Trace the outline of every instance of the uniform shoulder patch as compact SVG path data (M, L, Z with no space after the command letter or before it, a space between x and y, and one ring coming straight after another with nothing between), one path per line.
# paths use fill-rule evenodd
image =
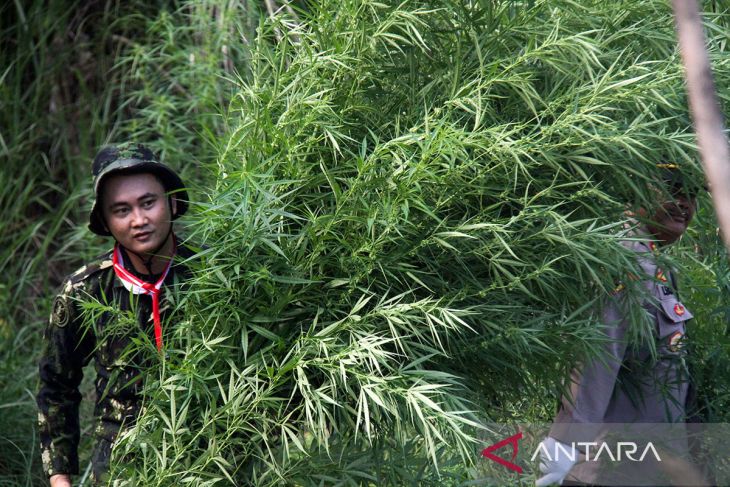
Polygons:
M75 271L69 278L72 284L76 284L87 279L96 273L105 269L113 267L111 251L108 251L82 267Z
M68 296L64 295L59 295L54 300L52 307L51 318L51 322L55 325L61 328L65 327L69 323L71 315L70 304Z

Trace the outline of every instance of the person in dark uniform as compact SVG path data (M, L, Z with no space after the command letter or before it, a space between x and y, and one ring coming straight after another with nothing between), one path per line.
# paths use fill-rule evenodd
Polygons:
M80 437L79 408L81 397L78 388L83 376L82 368L93 359L96 371L95 441L92 459L92 479L94 483L104 483L112 446L120 431L132 425L140 410L143 366L161 358L166 336L169 336L170 313L182 285L189 277L189 269L181 262L193 255L192 251L179 243L173 230L173 221L187 211L187 195L182 180L173 170L160 162L148 148L139 144L128 143L104 148L94 158L92 169L95 199L90 215L89 228L94 234L114 237L114 248L69 276L54 301L39 366L40 388L37 397L41 450L43 465L53 487L71 486L71 475L79 474L78 445ZM147 342L148 347L138 345Z
M544 474L536 482L537 487L574 482L579 485L601 484L596 464L582 463L568 455L546 455L542 452L569 451L575 443L595 440L591 435L600 431L593 426L609 423L680 423L685 421L689 376L684 360L686 325L693 315L678 298L673 270L659 264L662 248L675 242L683 235L695 214L697 190L687 185L677 165L664 163L661 167L668 192L657 191L657 195L669 193L652 211L640 210L636 213L637 225L621 244L636 253L643 275L631 277L637 288L644 291L641 306L653 323L656 356L652 354L648 346L630 343L629 334L631 315L626 294L627 284L619 284L601 310L607 338L603 356L585 363L573 372L569 398L565 397L548 436L542 443L540 470Z

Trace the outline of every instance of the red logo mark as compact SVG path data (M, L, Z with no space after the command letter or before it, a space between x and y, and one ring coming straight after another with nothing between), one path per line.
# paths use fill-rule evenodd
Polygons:
M509 469L518 473L523 473L523 469L518 465L513 462L517 455L519 450L519 440L523 438L523 432L518 433L482 450L482 456L490 459ZM506 445L512 445L512 455L510 461L508 461L492 453L493 452L505 446Z

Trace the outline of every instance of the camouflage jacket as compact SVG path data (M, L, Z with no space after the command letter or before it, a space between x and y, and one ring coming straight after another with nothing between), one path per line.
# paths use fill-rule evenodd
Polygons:
M80 437L79 410L81 395L78 389L83 376L82 368L94 359L96 374L96 401L94 414L97 419L95 434L97 445L102 442L111 445L122 427L130 427L140 411L142 381L141 368L158 359L154 343L152 312L152 300L150 296L130 293L114 272L111 251L72 274L65 282L61 293L55 298L49 324L44 335L44 346L39 366L40 386L37 398L42 459L45 472L49 476L61 473L76 474L80 471L77 450ZM189 277L189 269L180 262L194 255L190 249L179 245L176 256L164 283L160 306L164 337L170 336L171 311L175 306L181 286ZM127 270L133 271L130 264L126 264Z

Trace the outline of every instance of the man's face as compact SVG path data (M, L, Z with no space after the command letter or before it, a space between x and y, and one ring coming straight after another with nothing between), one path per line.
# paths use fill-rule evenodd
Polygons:
M648 229L656 238L661 244L670 244L679 239L686 230L694 215L696 210L696 198L679 194L672 199L664 202L655 210L654 214L649 216Z
M168 237L171 224L171 213L175 208L175 202L173 198L172 209L168 206L168 198L162 185L154 175L147 173L112 175L104 181L103 192L103 213L106 224L113 237L124 247L140 255L157 251Z

